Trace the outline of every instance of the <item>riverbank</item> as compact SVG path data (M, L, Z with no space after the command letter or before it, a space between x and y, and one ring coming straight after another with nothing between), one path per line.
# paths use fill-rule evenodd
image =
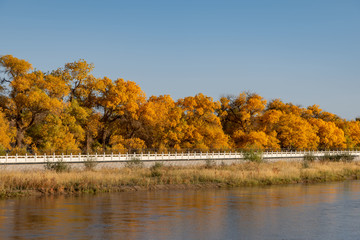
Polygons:
M360 179L360 162L306 162L284 162L258 163L248 162L239 164L214 166L210 163L200 166L178 167L169 167L156 164L151 168L144 168L140 166L131 166L119 169L104 169L93 171L72 170L63 172L49 171L8 171L4 170L0 171L0 197L4 198L17 196L34 195L76 194L83 193L113 192L147 190L170 189L186 189L255 186L281 184L306 183L311 183L337 181L352 179Z

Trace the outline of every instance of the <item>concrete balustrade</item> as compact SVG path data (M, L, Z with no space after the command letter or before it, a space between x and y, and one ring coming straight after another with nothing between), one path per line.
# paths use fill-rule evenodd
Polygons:
M136 159L145 162L155 162L159 161L164 162L191 161L196 161L213 160L217 161L230 160L243 160L245 156L240 152L206 152L186 153L182 152L180 153L147 153L121 154L117 153L105 154L91 154L93 155L86 154L54 155L56 154L48 155L36 155L38 154L30 155L10 155L0 156L0 164L4 165L25 164L44 164L48 162L52 162L61 161L69 163L82 163L88 160L94 161L99 163L104 162L128 162ZM343 154L350 154L356 158L353 160L360 160L360 151L354 150L356 151L292 151L288 152L284 151L280 152L263 152L262 156L264 160L276 161L280 160L303 159L305 155L310 154L316 157L320 157L326 154L332 155Z

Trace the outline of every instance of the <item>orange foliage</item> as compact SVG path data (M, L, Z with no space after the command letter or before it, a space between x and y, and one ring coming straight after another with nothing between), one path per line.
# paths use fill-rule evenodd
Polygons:
M119 78L114 81L106 77L96 78L91 73L95 66L83 60L65 64L65 66L49 73L45 73L38 70L33 71L30 62L8 55L0 57L0 66L5 74L0 91L0 144L3 148L24 150L31 147L35 150L81 150L86 151L115 148L153 148L162 149L199 148L203 149L218 148L255 148L326 149L360 147L360 122L342 119L334 114L322 110L317 104L304 108L276 99L269 103L258 94L243 92L236 96L222 97L219 102L201 93L175 101L168 95L153 96L146 100L145 94L136 83Z
M342 130L335 125L335 123L331 122L327 122L321 119L312 118L308 120L312 125L313 125L317 132L318 138L319 136L319 148L324 149L345 148L343 147L346 147L345 141L346 142L345 136L343 130Z
M158 97L156 96L151 96L142 108L140 117L142 122L145 127L144 139L146 139L147 145L148 147L153 148L165 149L166 148L179 148L184 134L182 131L184 124L181 120L182 116L182 109L176 105L172 98L168 95L162 95Z
M182 120L186 124L181 128L184 135L181 142L181 147L186 148L194 148L203 149L214 148L212 149L228 148L228 137L224 134L219 117L215 113L220 107L220 103L200 93L193 97L192 96L177 100L177 105L181 107L182 111Z

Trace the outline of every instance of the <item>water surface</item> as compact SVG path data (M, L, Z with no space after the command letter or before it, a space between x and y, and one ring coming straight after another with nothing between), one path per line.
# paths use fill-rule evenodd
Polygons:
M170 191L138 192L65 197L27 198L6 200L0 201L0 239L182 239L328 239L360 239L360 181L350 181L346 182L310 185L297 185L231 189L192 190Z

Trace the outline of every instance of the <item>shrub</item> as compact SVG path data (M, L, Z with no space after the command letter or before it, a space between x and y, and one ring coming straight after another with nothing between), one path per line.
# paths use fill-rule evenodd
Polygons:
M341 162L339 161L349 162L354 161L352 160L356 157L350 154L351 153L347 153L331 155L327 153L325 153L324 156L319 157L319 161L323 162L327 161L334 162Z
M92 171L94 170L98 163L97 162L95 158L93 157L88 157L84 160L84 164L85 170Z
M125 166L129 168L140 168L144 167L144 165L142 161L141 162L140 158L133 157L132 159L125 163L127 164Z
M316 159L316 157L312 154L314 153L306 153L304 156L304 161L310 162L314 162Z
M324 162L331 161L334 159L329 153L325 153L323 156L319 156L318 159L320 162Z
M149 168L152 170L155 169L159 169L165 166L164 165L164 164L160 162L155 162L155 164Z
M352 162L355 158L355 156L354 156L349 153L345 153L341 154L341 157L342 161L347 162Z
M249 149L251 150L247 150L243 152L243 156L245 160L247 160L251 162L255 162L259 163L263 161L263 154L261 150L253 149Z
M212 168L216 166L216 164L215 160L211 159L206 159L205 162L205 168Z
M71 168L70 168L69 164L62 161L63 160L59 160L55 162L47 161L45 165L45 169L47 170L59 172L69 172Z
M310 166L310 161L308 160L303 159L305 160L302 162L302 167L305 168L309 168Z
M163 175L162 170L161 172L161 168L163 168L164 164L160 162L156 162L153 166L150 167L151 175L151 177L159 177Z

